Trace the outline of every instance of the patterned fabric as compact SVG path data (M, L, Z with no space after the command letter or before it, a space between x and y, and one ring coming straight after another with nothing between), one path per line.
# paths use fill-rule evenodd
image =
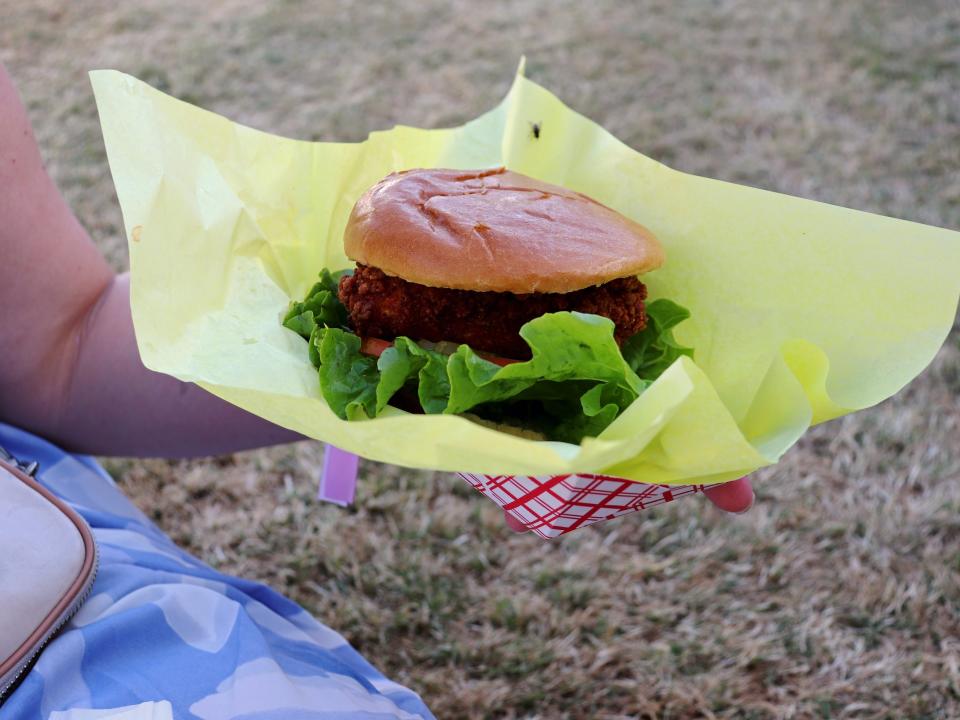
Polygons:
M672 486L642 483L609 476L586 474L543 476L485 475L460 473L461 477L477 490L495 502L529 529L544 538L552 538L591 524L641 510L656 505L672 501L681 496L703 491L703 485Z
M44 649L34 667L0 709L2 720L69 720L115 716L90 709L114 709L119 717L168 717L201 720L240 718L247 720L364 720L434 718L416 693L385 678L334 631L317 622L305 610L263 585L220 574L180 549L127 500L108 475L91 458L66 454L47 442L0 423L0 444L19 458L40 461L39 481L69 504L90 523L100 549L100 569L90 597L63 631Z

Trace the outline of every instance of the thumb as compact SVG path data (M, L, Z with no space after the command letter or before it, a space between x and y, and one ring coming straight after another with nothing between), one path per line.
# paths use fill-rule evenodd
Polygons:
M721 510L738 514L746 512L752 507L754 500L754 493L749 477L743 477L730 482L705 487L703 492L712 503Z

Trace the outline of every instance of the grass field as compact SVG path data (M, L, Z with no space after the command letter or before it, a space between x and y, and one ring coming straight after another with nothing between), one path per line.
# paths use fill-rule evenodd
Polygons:
M757 506L746 516L724 516L697 498L590 528L553 542L509 533L496 509L452 476L363 464L359 503L346 511L312 502L322 450L314 443L194 462L107 460L107 467L129 493L175 540L221 570L261 580L288 594L346 636L382 670L419 691L441 718L960 718L960 330L954 333L924 374L886 404L814 429L775 467L756 475ZM521 52L528 56L527 74L634 147L678 169L937 225L960 229L960 6L953 0L773 3L736 1L575 2L285 2L137 3L0 2L0 57L20 85L49 167L83 222L118 270L127 264L121 224L85 71L98 67L118 67L180 97L260 129L307 139L354 140L395 123L435 127L460 123L493 106L506 93Z

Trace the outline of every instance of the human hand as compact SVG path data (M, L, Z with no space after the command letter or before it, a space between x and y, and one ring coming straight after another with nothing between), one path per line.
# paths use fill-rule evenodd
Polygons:
M745 513L752 507L754 500L754 494L749 477L743 477L736 480L721 484L705 487L703 492L707 499L720 509L727 512L738 514ZM505 523L513 531L519 533L526 532L527 528L519 521L504 510Z

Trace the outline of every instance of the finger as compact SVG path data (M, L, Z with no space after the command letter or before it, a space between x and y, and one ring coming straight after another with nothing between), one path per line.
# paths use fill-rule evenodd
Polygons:
M525 532L529 529L519 520L506 511L504 511L504 518L507 525L510 530L517 533L521 533Z
M739 514L747 511L752 507L754 500L754 494L751 483L748 477L743 477L727 483L705 487L703 492L713 504L720 509L725 511Z

